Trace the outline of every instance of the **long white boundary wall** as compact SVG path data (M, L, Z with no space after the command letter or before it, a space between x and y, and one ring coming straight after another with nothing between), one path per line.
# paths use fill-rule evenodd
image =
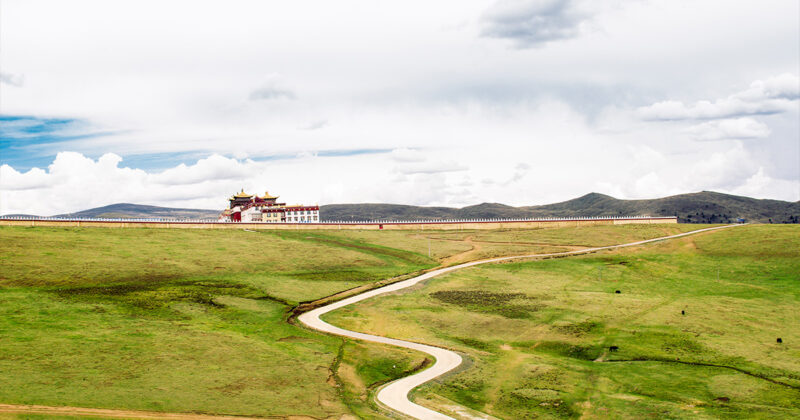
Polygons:
M214 220L166 219L151 218L145 219L56 218L52 217L25 217L3 216L0 220L0 226L41 226L64 227L104 227L185 228L208 229L270 229L275 230L314 229L425 230L494 229L580 226L628 224L677 224L677 218L673 216L665 217L637 216L625 217L546 218L516 219L479 219L400 221L334 221L312 222L278 223L250 222L221 222Z

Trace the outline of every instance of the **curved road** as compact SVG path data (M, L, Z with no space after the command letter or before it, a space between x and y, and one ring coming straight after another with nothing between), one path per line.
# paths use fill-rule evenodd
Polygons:
M435 270L416 277L366 292L313 310L300 315L298 319L305 325L316 330L350 338L392 345L424 352L434 357L435 362L431 367L415 374L397 380L382 388L376 396L379 402L396 411L418 419L443 420L453 418L414 403L408 399L409 392L416 387L454 369L461 364L462 358L456 353L446 349L412 342L346 330L324 322L319 318L324 314L369 298L407 288L433 277L453 271L477 265L524 258L535 258L576 255L611 249L634 246L691 235L703 232L743 225L728 225L719 227L707 228L679 234L624 244L591 248L568 252L501 257L470 262Z

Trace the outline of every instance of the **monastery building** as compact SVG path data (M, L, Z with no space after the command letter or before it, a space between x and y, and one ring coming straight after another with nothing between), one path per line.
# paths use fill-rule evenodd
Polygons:
M242 191L229 198L229 207L220 214L219 220L225 222L255 222L278 223L298 223L319 222L319 206L289 205L277 202L278 196L271 196L267 191L264 196L250 195Z

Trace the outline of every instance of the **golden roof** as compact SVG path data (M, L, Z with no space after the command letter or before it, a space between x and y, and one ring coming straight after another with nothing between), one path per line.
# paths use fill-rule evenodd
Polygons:
M276 199L280 197L278 196L272 196L267 192L269 191L265 191L265 195L262 197L258 197L265 200L270 199Z
M240 193L235 194L233 197L236 198L248 198L252 197L252 195L246 194L242 189Z

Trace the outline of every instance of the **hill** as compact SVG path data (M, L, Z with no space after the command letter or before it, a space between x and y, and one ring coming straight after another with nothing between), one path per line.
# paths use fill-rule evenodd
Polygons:
M96 218L160 218L183 219L216 219L221 211L217 210L192 209L180 208L173 208L125 203L119 203L110 205L67 214L62 214L55 217L73 217Z
M800 202L757 199L714 192L705 191L700 193L683 194L663 198L642 200L623 200L597 193L591 193L575 199L547 205L516 207L495 203L487 203L461 208L437 207L424 207L384 204L339 204L322 206L320 212L324 220L430 220L473 218L503 218L625 216L647 215L656 216L678 216L680 223L719 223L732 222L741 217L753 222L774 223L798 223L800 216Z
M642 200L620 200L603 194L591 193L576 199L548 205L527 207L538 215L563 217L578 216L629 216L636 215L669 216L678 216L680 222L689 223L710 223L731 222L740 217L755 222L772 223L797 223L800 216L800 202L789 202L777 200L758 199L707 191L697 193L683 194L656 199Z
M558 203L544 205L515 207L497 203L486 203L460 208L363 203L359 204L334 204L321 206L320 214L323 221L365 221L469 219L490 218L580 217L601 216L678 216L681 223L722 223L733 222L740 217L752 222L769 223L800 223L800 202L761 199L704 191L697 193L683 194L663 198L640 200L623 200L597 193L591 193L578 198ZM59 216L111 218L145 218L216 219L220 210L172 208L124 203L120 203Z

